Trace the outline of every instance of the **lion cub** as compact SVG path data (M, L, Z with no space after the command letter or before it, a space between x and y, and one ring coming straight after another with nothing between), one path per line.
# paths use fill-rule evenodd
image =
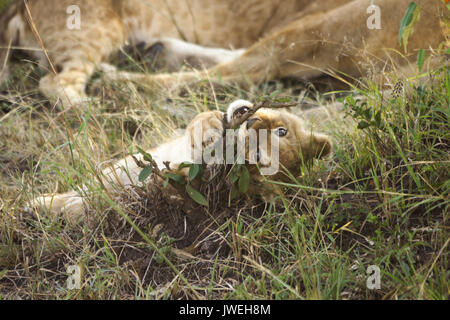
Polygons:
M332 145L328 137L324 135L304 131L302 121L299 117L285 111L261 108L234 130L234 134L231 147L220 145L221 150L235 150L234 146L236 142L244 147L241 162L249 165L250 181L258 188L249 188L255 192L260 192L264 180L260 178L265 168L274 168L268 174L272 180L283 180L287 178L286 171L298 177L302 163L329 155L332 149ZM187 175L188 171L184 169L178 170L181 163L214 163L205 151L210 147L217 146L224 136L224 125L243 115L254 106L250 101L238 100L230 104L226 113L215 111L204 112L197 115L191 122L183 135L148 151L161 171L172 170L182 175ZM48 194L34 199L29 207L34 208L42 207L54 215L63 214L69 222L76 222L81 219L88 205L81 193L86 194L90 191L82 187L80 192L72 191L62 194ZM101 182L109 192L115 192L128 186L139 184L138 177L141 169L131 155L102 170L100 176ZM228 162L230 156L225 154L217 163L233 164L239 161L239 157ZM252 132L257 142L252 148L251 142ZM138 154L133 157L143 161L143 155ZM156 179L157 183L163 183L160 179Z

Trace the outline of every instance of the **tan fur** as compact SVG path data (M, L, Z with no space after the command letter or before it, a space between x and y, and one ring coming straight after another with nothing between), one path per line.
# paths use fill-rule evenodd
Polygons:
M274 129L283 128L287 130L287 134L282 137L275 137L279 142L279 171L268 178L281 181L288 179L287 170L295 176L300 175L301 166L312 159L326 156L331 152L332 146L330 140L326 136L305 131L302 121L296 116L285 111L260 109L245 123L239 129L239 136L245 138L248 129L265 129L269 131ZM157 163L159 168L163 170L165 161L170 161L170 169L182 175L188 175L188 169L178 170L179 164L183 162L194 162L194 157L191 151L199 145L201 149L216 142L218 137L215 133L223 134L224 114L218 111L211 111L198 114L188 126L185 134L155 148L147 151ZM37 198L30 204L31 208L44 207L54 215L62 214L69 222L74 223L84 219L84 215L87 204L83 197L90 192L83 186L79 192L73 191L63 194L50 194ZM139 184L138 179L139 174L142 169L137 166L131 155L105 169L98 175L109 193L114 193L130 185ZM273 193L274 189L272 185L266 184L255 164L250 166L251 181L252 185L250 189L252 194L265 197ZM270 143L273 139L268 135L267 149L260 149L261 159L257 162L260 167L269 166L274 158L270 151ZM212 131L213 135L203 135L196 141L196 131L200 127L205 134ZM246 161L255 156L246 144ZM162 183L161 179L155 179L151 183ZM142 161L142 155L134 155ZM175 190L167 189L167 193Z
M31 52L49 72L40 82L40 91L50 98L59 98L65 103L70 104L84 99L84 90L87 82L96 67L107 60L109 55L129 41L135 42L144 41L151 43L161 41L171 47L175 39L202 46L190 53L218 64L205 72L193 73L151 75L119 73L110 77L119 80L132 80L144 83L170 85L181 82L191 82L203 77L220 75L222 80L243 83L248 81L257 82L284 77L314 78L331 69L340 71L351 76L358 76L375 67L385 68L386 61L405 64L414 59L418 49L436 48L445 38L446 27L441 28L439 18L444 6L440 0L416 0L421 8L421 18L409 42L408 48L412 56L405 59L389 49L403 51L397 40L399 24L410 0L378 0L373 2L381 8L382 30L369 30L366 25L368 1L360 0L189 0L95 0L28 0L31 18L22 5L17 5L16 15L9 14L0 20L0 47L6 48L13 42L22 47L40 48L41 44L30 26L35 27L55 69L56 75L49 66L43 52L35 51ZM81 30L70 30L66 28L67 15L66 8L70 5L78 5L81 10ZM168 54L169 59L186 58L181 45ZM222 55L221 51L208 50L212 47L227 49L227 53ZM6 56L6 49L0 50L0 63ZM244 53L233 49L248 48ZM1 77L6 78L5 68Z

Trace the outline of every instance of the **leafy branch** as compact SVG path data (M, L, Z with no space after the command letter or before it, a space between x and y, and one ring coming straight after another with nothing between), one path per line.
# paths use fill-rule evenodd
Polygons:
M190 182L202 174L201 165L189 163L182 163L178 168L178 170L189 167L188 181L181 175L171 172L165 172L161 171L151 155L141 148L137 147L138 151L143 156L143 160L147 161L149 165L131 155L138 167L142 168L138 178L140 182L143 182L153 173L163 180L163 186L166 187L170 184L174 188L180 193L184 191L197 203L205 206L209 205L206 199L201 193L191 186ZM170 170L169 163L165 163L168 170Z

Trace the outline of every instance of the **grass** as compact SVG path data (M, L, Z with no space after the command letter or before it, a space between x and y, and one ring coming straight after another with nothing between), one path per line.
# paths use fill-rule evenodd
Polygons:
M194 88L184 88L177 93L161 91L156 88L139 88L132 84L116 85L103 82L98 76L87 89L96 99L89 108L61 110L47 102L37 91L39 73L33 63L14 63L12 78L1 91L0 112L0 298L5 299L316 299L449 299L449 271L450 142L450 72L445 66L428 75L426 87L413 80L405 81L406 94L389 94L367 81L347 92L338 93L345 107L341 110L331 101L336 95L321 95L313 87L293 82L273 82L246 90L229 84L213 89L207 84ZM117 197L109 195L100 187L93 173L100 164L111 159L117 159L136 150L135 146L151 147L171 137L178 128L184 128L197 112L220 108L236 98L254 100L274 93L324 107L292 111L314 122L314 128L328 134L334 141L335 149L332 157L303 167L303 175L288 183L279 183L285 194L274 204L240 199L229 207L222 206L210 211L196 208L196 216L187 215L182 205L148 189L137 187L138 197L126 192ZM70 226L60 219L53 220L44 215L37 221L21 217L24 204L35 196L47 192L63 192L84 184L94 191L92 214L105 218L93 229L88 225ZM71 265L80 265L83 275L80 290L67 290L67 268ZM381 289L367 289L367 267L377 265L381 272ZM151 211L157 216L150 218L141 213Z

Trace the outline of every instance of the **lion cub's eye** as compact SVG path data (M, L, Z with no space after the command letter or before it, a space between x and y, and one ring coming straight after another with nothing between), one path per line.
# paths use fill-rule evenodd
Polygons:
M280 137L281 137L285 136L288 132L288 130L284 128L278 128L277 130L276 128L275 134Z

